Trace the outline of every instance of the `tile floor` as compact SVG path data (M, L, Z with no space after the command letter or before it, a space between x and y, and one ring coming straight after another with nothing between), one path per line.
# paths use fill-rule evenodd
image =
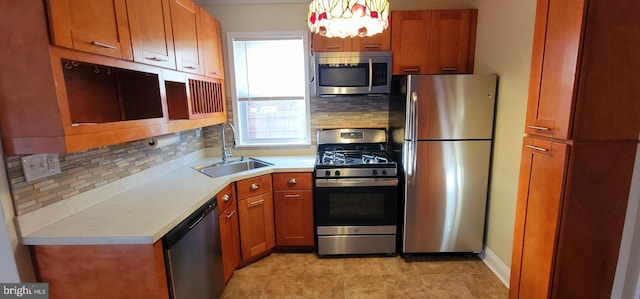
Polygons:
M392 257L318 258L314 253L274 253L261 260L235 271L224 292L222 298L343 298L347 299L358 298L374 299L381 298L508 298L508 290L480 259L474 256L452 257L412 257L410 263L398 256Z

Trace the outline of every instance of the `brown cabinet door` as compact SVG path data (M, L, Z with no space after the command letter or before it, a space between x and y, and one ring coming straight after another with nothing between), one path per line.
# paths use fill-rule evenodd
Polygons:
M198 8L191 0L171 0L170 5L170 11L171 15L176 59L176 66L177 70L203 75L204 73L204 66L202 65L203 57L203 52L199 43L198 31L199 15Z
M238 208L240 227L241 244L242 260L247 260L266 252L275 246L275 235L274 214L272 193L268 192L242 200L238 200Z
M549 298L554 267L564 188L566 166L569 154L569 148L567 144L528 138L524 138L520 172L520 179L518 191L511 277L510 282L510 298Z
M429 74L468 73L473 73L473 68L475 48L475 38L477 14L477 10L434 10L431 14L431 27L429 65Z
M200 9L201 22L199 27L201 40L200 40L204 54L204 75L207 76L223 79L224 77L223 60L220 22L215 18L202 9Z
M538 2L538 11L536 19L529 96L527 111L525 133L561 139L571 139L571 120L573 116L573 109L576 85L578 59L580 55L581 38L585 5L584 0L552 0Z
M175 56L169 4L169 0L138 0L127 2L127 10L129 22L134 61L158 66L162 67L175 69Z
M225 282L228 282L233 272L236 268L241 260L240 247L240 240L238 218L237 207L232 206L222 212L219 216L220 229L222 252L222 259L224 271L224 276Z
M316 52L343 52L352 51L352 43L351 38L330 38L324 37L313 33L312 40L312 49Z
M127 16L127 9L125 0L49 0L48 5L51 35L53 45L129 60L133 59Z
M427 74L428 68L430 33L431 11L393 11L391 15L391 42L393 73L394 75L413 74Z
M352 47L353 51L391 51L391 29L389 28L381 33L373 36L367 37L354 37L352 40Z
M312 190L306 190L304 191L275 191L274 196L276 235L276 242L278 246L314 246L313 229L313 213Z

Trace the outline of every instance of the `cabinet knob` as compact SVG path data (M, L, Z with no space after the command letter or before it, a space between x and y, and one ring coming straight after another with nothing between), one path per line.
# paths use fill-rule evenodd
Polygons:
M296 178L292 178L288 180L288 184L297 184L297 182Z
M225 202L225 203L229 201L230 200L230 196L228 194L224 194L226 195L223 195L223 202Z
M251 183L250 190L254 191L259 189L259 185L257 183L253 183L252 185Z

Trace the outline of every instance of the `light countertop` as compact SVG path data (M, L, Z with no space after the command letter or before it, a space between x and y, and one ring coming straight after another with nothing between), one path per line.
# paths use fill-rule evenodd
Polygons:
M153 244L198 208L214 196L227 185L236 181L261 175L279 172L312 172L315 164L315 156L292 156L290 157L256 157L256 158L274 165L216 178L211 178L193 169L193 166L218 162L220 158L203 158L187 166L179 168L103 201L51 224L22 236L23 244L28 245L78 245L101 244Z

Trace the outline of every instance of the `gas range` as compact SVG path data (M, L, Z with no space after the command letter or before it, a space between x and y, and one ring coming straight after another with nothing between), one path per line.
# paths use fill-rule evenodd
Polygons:
M315 169L314 213L318 255L396 254L398 190L397 164L385 153L386 133L385 129L332 129L318 131L318 153Z
M385 149L386 136L384 129L333 129L333 130L318 131L318 154L316 164L316 178L364 177L397 177L397 163L391 160Z

